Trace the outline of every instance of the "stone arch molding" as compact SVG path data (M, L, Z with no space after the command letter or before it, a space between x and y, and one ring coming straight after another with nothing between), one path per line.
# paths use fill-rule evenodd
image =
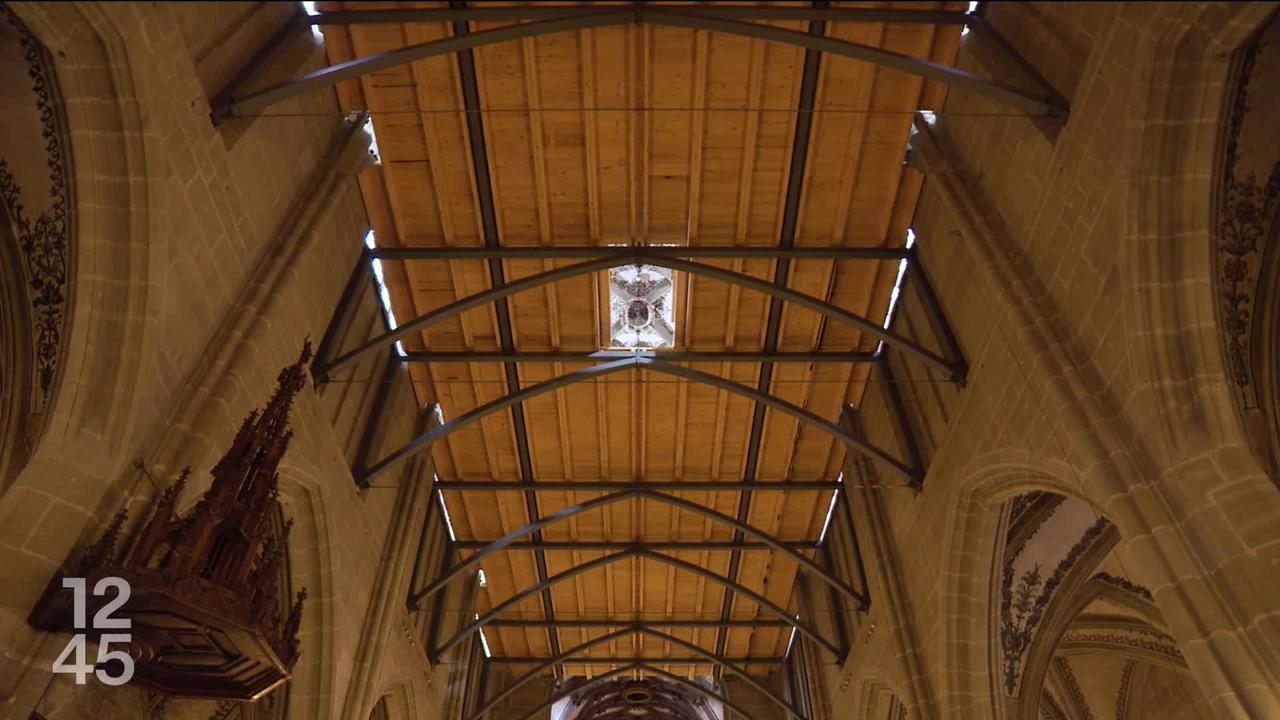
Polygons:
M859 693L856 699L857 709L853 717L859 720L877 720L884 718L891 720L901 720L909 716L907 708L901 699L901 695L888 682L876 676L869 676L859 684Z
M288 544L291 581L294 589L307 588L308 595L299 632L301 654L288 685L291 715L298 717L332 717L335 702L336 668L333 640L335 634L334 603L335 584L332 576L331 535L322 492L312 477L287 466L281 471L280 484L281 501L286 517L294 521Z
M10 2L9 7L53 54L70 136L71 182L75 189L75 214L78 222L73 282L76 289L71 303L64 381L51 402L48 444L74 443L74 454L95 465L125 456L134 424L143 359L150 353L144 343L159 343L149 335L146 302L160 265L150 230L160 212L150 189L155 163L144 121L144 103L126 40L107 9L92 3L64 5Z
M942 547L949 548L943 559L943 615L946 619L940 639L943 666L941 696L944 717L1005 717L1005 707L1000 701L999 674L993 666L995 656L993 607L998 607L1000 537L1005 533L999 511L1004 502L1023 492L1045 491L1089 502L1080 489L1069 486L1058 478L1071 470L1020 450L1002 450L976 457L957 473L959 481L946 504L954 510L949 514Z
M1235 407L1235 391L1222 345L1215 274L1215 205L1223 137L1228 118L1232 55L1275 11L1274 5L1241 3L1187 8L1146 41L1148 63L1135 80L1147 93L1136 93L1130 108L1131 187L1126 230L1124 312L1135 385L1130 402L1131 416L1141 418L1135 437L1148 444L1153 455L1177 462L1208 454L1222 477L1247 479L1257 490L1265 486L1263 469L1252 454ZM1252 503L1258 512L1280 510L1280 493L1256 492Z
M1151 586L1199 684L1217 712L1270 716L1280 712L1280 622L1273 613L1280 604L1280 585L1259 579L1274 576L1280 552L1273 541L1280 516L1280 496L1248 444L1224 355L1216 289L1214 192L1219 180L1220 142L1228 117L1231 66L1234 54L1275 12L1274 4L1214 4L1180 7L1143 38L1143 61L1137 65L1129 114L1130 181L1125 233L1124 318L1133 385L1124 410L1133 423L1132 437L1160 462L1155 478L1134 478L1135 490L1117 503L1120 512L1162 505L1177 522L1162 538L1148 530L1145 537L1125 536L1124 541L1162 581Z
M384 690L380 695L374 714L370 716L370 720L419 720L413 690L408 682L402 682ZM378 711L383 712L383 716L376 715Z
M149 401L141 384L144 360L158 339L150 334L147 307L159 265L149 231L159 210L149 189L152 169L142 103L135 74L137 58L109 10L95 3L10 3L7 7L52 54L69 140L69 183L73 188L75 225L68 282L75 289L69 296L60 381L48 400L44 432L24 468L0 497L0 566L24 569L23 576L49 577L83 534L96 532L106 519L104 496L135 455L138 409ZM25 649L0 666L0 699L22 702L29 691L21 682L32 662L42 666L53 645L26 625L25 617L40 592L42 581L0 585L0 647ZM22 518L44 518L36 527Z

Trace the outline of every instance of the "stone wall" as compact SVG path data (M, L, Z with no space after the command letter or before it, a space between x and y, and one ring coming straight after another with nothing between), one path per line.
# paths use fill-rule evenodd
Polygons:
M156 491L186 465L193 467L193 484L181 504L193 503L243 417L270 397L278 370L295 359L305 337L319 342L360 250L368 224L354 176L368 162L367 137L341 117L332 93L312 93L271 107L272 116L213 126L209 99L279 27L296 6L286 3L11 4L11 8L54 55L70 130L80 232L66 368L43 440L0 502L0 563L7 569L0 605L0 717L25 719L34 708L49 717L210 717L217 704L164 702L138 691L56 683L47 669L66 640L33 631L24 619L54 570L75 559L121 505L139 517ZM349 471L386 355L347 372L320 392L304 390L293 411L294 440L281 470L281 499L295 524L289 549L293 586L309 590L302 632L302 654L289 690L289 716L310 719L365 714L383 697L393 717L433 717L443 703L403 608L403 586L385 552L404 543L388 534L406 497L421 505L431 468L422 460L383 477L381 487L359 492ZM304 28L266 68L265 80L306 72L324 62L318 44ZM420 417L409 392L393 392L374 451L402 442L418 429ZM349 342L381 331L381 309L369 287L344 331ZM361 638L381 638L375 655Z
M930 470L920 493L905 488L855 492L872 573L873 610L861 626L874 629L845 666L830 668L835 707L851 705L873 686L891 688L915 717L1003 717L991 683L990 592L999 504L1020 491L1043 488L1088 501L1120 529L1119 558L1151 590L1203 693L1219 717L1264 717L1280 712L1275 660L1280 643L1276 574L1280 550L1280 497L1249 450L1232 408L1214 318L1210 209L1230 56L1275 6L1040 3L994 3L988 18L1070 103L1070 119L1061 127L1008 115L1008 107L955 91L933 121L921 124L912 155L927 177L914 224L921 255L972 368L964 389L940 383L917 365L897 358L893 365ZM961 50L961 65L1011 83L1021 80L1007 65L995 65L972 33ZM862 409L862 424L879 442L894 445L882 394L872 391ZM896 326L910 336L929 336L921 308L909 290ZM858 481L889 477L856 460L847 475Z

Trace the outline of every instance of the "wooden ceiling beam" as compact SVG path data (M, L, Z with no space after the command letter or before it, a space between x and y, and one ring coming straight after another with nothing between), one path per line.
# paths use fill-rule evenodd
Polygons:
M796 231L813 118L812 110L816 101L822 53L810 46L804 53L800 88L780 226L778 248L794 249ZM746 454L743 483L753 483L756 479L767 405L756 402L753 412ZM776 352L783 304L777 296L770 299L764 337L764 352ZM789 280L790 258L783 256L776 262L773 283L776 288L786 288ZM756 389L760 393L769 393L773 363L766 361L761 363ZM740 495L737 512L738 521L746 522L750 513L751 493L748 489ZM741 564L741 551L734 551L730 558L728 574L731 579L737 580ZM726 589L721 601L721 619L728 619L732 611L733 594ZM822 37L827 27L822 20L810 21L807 36ZM727 628L718 630L715 652L723 654L728 637ZM735 532L734 541L743 539L741 533Z
M479 207L485 248L492 249L500 248L501 241L479 94L479 84L471 46L457 51L459 78L466 114L467 135L470 147L477 202ZM523 405L517 402L509 404L521 477L525 484L533 483L534 476L527 428ZM508 302L505 297L494 303L500 345L503 352L515 352L515 341ZM490 286L496 288L506 285L503 263L500 259L489 259L487 263ZM507 361L503 366L508 393L518 393L520 386L519 374L515 364ZM453 39L465 41L472 36L469 22L456 20L452 25ZM535 568L539 582L546 582L548 577L545 555L540 551L534 551ZM526 510L530 520L540 515L537 495L531 491L524 494ZM553 599L549 589L541 593L541 602L546 617L555 618ZM559 638L554 628L547 628L548 645L553 653L559 653ZM466 2L457 0L449 4L453 9L466 9ZM536 529L532 535L535 542L543 539ZM373 475L371 470L364 478Z
M752 628L767 627L779 628L790 627L787 623L776 620L729 620L723 622L717 619L676 619L666 618L644 619L587 619L559 617L555 620L543 619L530 620L528 619L494 620L489 623L488 627L538 628L551 626L565 628L621 628L642 625L653 627L679 628L736 627L748 627Z
M524 401L559 388L628 370L644 369L683 378L692 382L709 385L753 400L760 406L764 406L791 416L845 444L848 448L873 459L911 484L918 483L922 474L922 468L905 463L861 436L851 433L842 426L779 397L694 368L637 356L577 369L508 394L471 410L420 434L379 461L371 465L359 480L365 483L403 460L430 449L435 441L487 416L517 406ZM743 479L747 483L754 481L754 466L750 475Z
M327 11L306 16L305 23L316 26L377 24L417 22L512 22L572 17L594 8L589 5L528 5L507 7L481 6L458 8L417 8ZM879 8L813 7L785 7L754 5L724 5L696 5L696 14L709 17L743 20L820 20L847 22L938 24L966 24L972 22L974 16L958 11ZM695 8L685 5L672 8L687 10ZM649 8L660 9L660 5L650 4Z
M616 541L573 540L567 541L518 542L506 546L510 550L524 550L541 549L545 551L586 551L619 550L640 544L651 549L679 551L688 550L773 550L771 546L762 542L744 541L738 542L728 541ZM472 550L481 549L493 541L458 541L453 543L453 547L460 550ZM796 550L815 550L821 546L815 541L781 541Z
M859 592L799 551L769 533L746 522L691 501L671 495L648 490L633 489L599 497L563 508L545 517L540 517L494 541L442 572L439 577L422 589L411 594L408 603L414 608L423 600L440 591L456 578L488 556L506 548L523 537L535 535L548 526L590 510L634 498L655 501L684 510L725 526L733 527L737 536L748 535L789 557L814 576L864 609L870 605L865 589ZM627 553L643 556L656 555L643 541L629 544L620 556ZM579 567L579 573L601 559L597 559Z
M785 492L806 491L834 491L842 485L834 481L816 481L792 480L744 482L708 480L653 480L633 481L611 480L548 480L534 481L535 489L551 491L597 491L648 490L665 492L678 491L781 491ZM524 491L527 487L515 480L459 480L455 481L438 481L432 486L437 489L455 491Z
M431 657L436 659L468 637L482 629L500 614L526 599L558 584L593 569L605 566L625 559L636 558L646 559L675 567L724 586L735 595L742 595L790 626L797 632L811 640L837 658L844 657L844 651L826 638L812 626L802 621L792 612L736 581L690 562L642 548L635 548L604 556L582 563L520 590L466 625L437 647L431 649Z
M483 247L381 247L368 250L369 256L387 260L437 260L450 259L473 260L506 259L553 259L615 258L620 264L635 260L637 251L651 257L684 258L756 258L898 260L908 258L912 252L906 248L862 247L793 247L785 248L773 246L659 246L621 245L603 246L581 245L556 245L489 248Z
M730 34L805 48L806 53L824 52L876 64L941 82L993 99L1031 115L1065 120L1068 110L1065 100L1006 42L996 41L996 47L1020 73L1037 84L1036 92L1031 94L958 68L866 45L763 23L753 23L705 12L706 7L682 8L634 5L629 7L607 6L580 6L576 12L470 33L468 20L453 20L454 36L400 48L326 67L254 92L243 93L288 33L281 33L237 72L235 81L213 99L211 117L215 124L225 118L252 115L281 100L396 66L440 56L469 53L475 47L548 34L635 23L643 23ZM299 15L284 30L318 23L313 16ZM982 31L987 38L997 38L995 29L983 24ZM453 11L474 11L480 9L454 3ZM817 15L810 18L814 26L824 22ZM973 22L961 14L960 22Z
M605 361L638 357L671 362L716 362L755 363L766 361L777 363L873 363L878 356L873 352L806 351L802 352L728 351L687 351L669 350L647 351L615 350L591 350L517 351L513 352L493 351L409 351L400 357L401 361L422 363L443 362L472 363L485 362L522 363L543 363Z
M657 663L679 665L712 665L701 657L650 657L628 656L624 657L612 656L607 657L585 656L564 661L564 665L602 665L648 661ZM742 665L753 664L768 664L775 665L785 663L787 659L779 656L738 656L725 658L727 661ZM540 664L548 659L544 657L499 655L486 658L486 662L502 664Z
M852 327L905 353L943 373L952 383L964 380L962 370L953 360L875 322L823 300L786 287L786 276L790 260L784 256L777 261L778 272L772 283L749 275L704 263L652 254L645 248L632 248L625 260L611 257L591 259L506 282L501 278L501 260L488 260L499 267L489 289L460 299L403 323L393 330L386 332L335 358L318 358L311 371L322 381L334 372L354 363L363 356L466 311L493 303L499 309L499 329L503 327L505 300L516 293L613 267L628 261L647 264L711 278L760 292L771 297L769 326L766 331L765 352L777 352L777 322L784 302L800 306ZM781 243L785 248L794 244L794 220L788 225L791 242ZM515 351L504 342L502 351L510 353ZM771 365L766 361L762 366L762 377L766 367L771 371ZM767 384L758 391L767 392ZM797 189L795 204L799 203Z

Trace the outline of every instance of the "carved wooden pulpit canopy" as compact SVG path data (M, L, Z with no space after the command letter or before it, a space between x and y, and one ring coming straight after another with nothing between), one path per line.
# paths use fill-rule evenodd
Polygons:
M189 467L159 496L149 519L133 535L132 544L120 542L127 511L119 512L104 535L84 554L76 574L91 588L101 577L121 577L131 586L131 596L112 616L131 619L129 654L135 659L134 681L175 696L257 699L286 680L299 655L296 637L306 592L300 591L292 605L284 605L279 596L289 521L280 533L273 521L280 515L277 468L291 440L288 418L294 397L304 385L312 348L307 342L298 361L280 372L276 391L263 411L253 410L243 422L230 448L213 468L211 486L191 510L178 515L174 508L189 478ZM92 641L102 630L73 628L73 598L56 575L31 617L32 626L56 632L85 632ZM87 597L87 612L90 617L111 599Z

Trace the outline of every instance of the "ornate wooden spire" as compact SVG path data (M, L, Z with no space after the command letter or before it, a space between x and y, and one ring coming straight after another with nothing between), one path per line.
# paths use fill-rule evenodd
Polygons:
M189 696L257 698L286 679L298 656L297 635L305 589L291 605L282 603L280 581L290 523L272 530L279 514L278 467L290 442L289 416L295 396L306 385L311 346L307 341L297 362L281 370L276 390L264 408L249 412L224 456L212 467L210 487L190 511L177 515L175 506L189 479L188 468L155 501L150 518L135 534L136 542L122 559L118 547L126 513L122 509L101 539L87 550L78 569L91 586L100 577L119 576L130 582L133 596L118 614L132 618L137 680L162 691ZM32 615L32 623L45 629L70 631L70 598L57 590L62 580L57 576L43 605Z

